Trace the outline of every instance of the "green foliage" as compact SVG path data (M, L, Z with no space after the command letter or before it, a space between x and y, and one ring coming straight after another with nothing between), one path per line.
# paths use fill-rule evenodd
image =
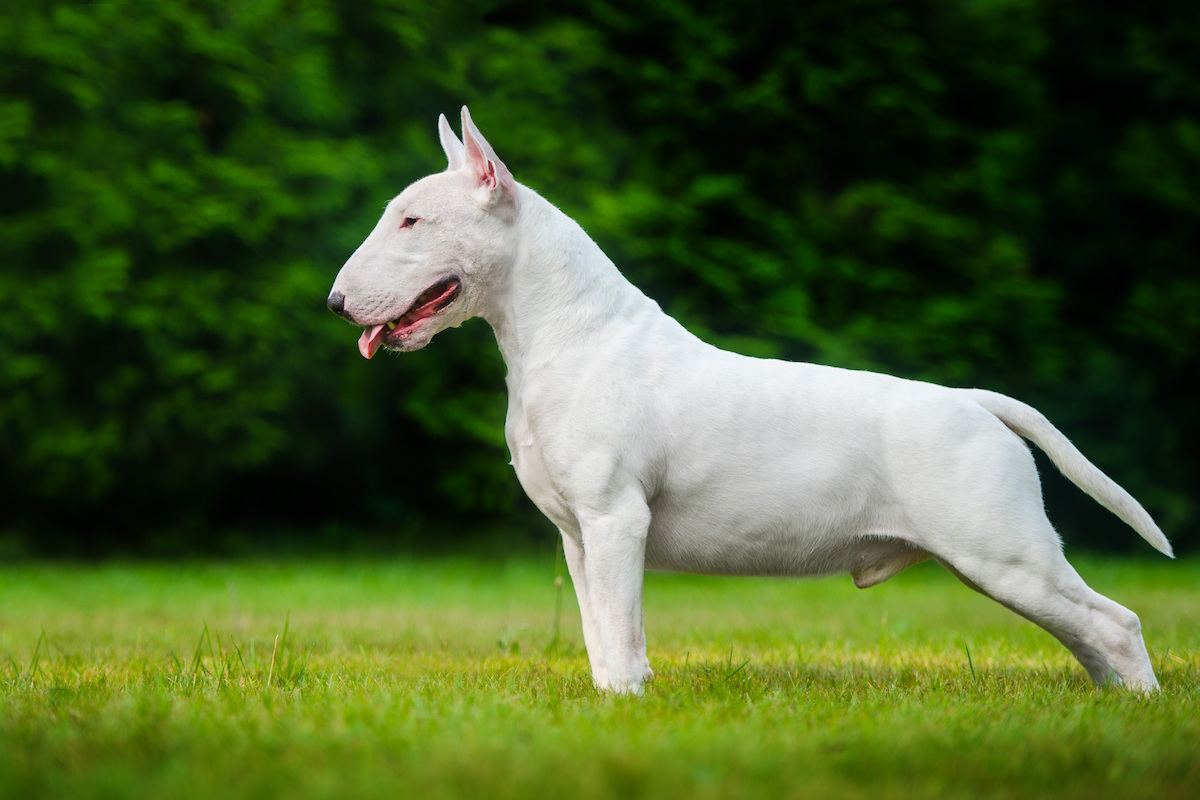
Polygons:
M504 368L482 323L444 334L424 353L366 364L353 351L354 333L321 308L332 278L392 193L442 164L433 122L466 102L515 175L580 220L631 278L705 339L751 354L809 359L1009 392L1040 407L1148 507L1185 551L1195 532L1196 352L1200 342L1200 225L1200 13L1193 4L883 1L743 5L693 2L461 3L203 2L147 5L23 3L0 20L0 349L0 478L10 496L8 525L27 546L74 549L151 546L146 530L179 529L177 546L198 546L207 522L404 527L423 515L486 514L543 529L511 476L502 437ZM1053 516L1069 539L1133 543L1119 523L1052 477L1046 485Z

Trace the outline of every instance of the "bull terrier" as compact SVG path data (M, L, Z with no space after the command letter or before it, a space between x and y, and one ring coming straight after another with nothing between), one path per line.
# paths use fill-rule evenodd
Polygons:
M461 142L442 115L438 127L449 168L413 183L390 202L377 225L339 271L327 307L364 329L358 344L361 355L422 349L438 331L478 316L490 323L507 366L506 439L518 479L531 500L558 527L581 613L584 640L595 685L618 693L640 693L652 672L646 653L642 595L645 569L745 575L810 576L849 573L858 587L875 586L915 563L934 558L963 582L1046 629L1070 650L1097 684L1119 683L1146 692L1159 687L1134 613L1090 589L1063 556L1060 540L1045 513L1036 466L1024 439L1038 445L1067 477L1167 556L1172 547L1141 505L1089 461L1036 409L999 393L946 387L863 371L748 357L720 350L695 337L626 279L577 223L513 177L463 108Z

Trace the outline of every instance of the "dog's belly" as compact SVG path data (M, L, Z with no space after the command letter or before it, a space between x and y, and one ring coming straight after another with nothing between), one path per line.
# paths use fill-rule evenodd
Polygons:
M647 542L646 568L650 570L720 575L746 575L803 577L843 573L849 571L847 545L811 547L794 540L715 542L710 537L681 535L652 530Z
M931 554L905 540L884 535L869 535L809 548L782 542L763 547L715 550L688 545L676 547L677 541L660 539L652 546L648 543L646 569L656 571L694 573L698 574L781 577L815 577L851 573L857 586L864 588L881 583L906 568L929 558Z
M823 517L798 505L789 516L785 509L761 510L756 519L739 513L722 513L709 503L684 510L661 504L652 509L652 521L646 541L646 568L653 570L708 574L804 577L848 573L869 572L900 560L910 559L919 550L909 543L902 529L882 521L884 515L861 508L854 512Z

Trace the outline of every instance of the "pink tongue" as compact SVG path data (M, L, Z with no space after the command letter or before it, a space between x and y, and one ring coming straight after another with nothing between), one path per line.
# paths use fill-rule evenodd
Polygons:
M365 329L358 342L358 347L364 358L371 359L374 354L382 344L387 328L385 324L381 324L376 326L372 326Z

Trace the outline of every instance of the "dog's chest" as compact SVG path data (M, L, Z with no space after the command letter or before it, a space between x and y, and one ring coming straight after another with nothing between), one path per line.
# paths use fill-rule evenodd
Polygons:
M539 445L529 424L525 408L518 397L511 395L505 425L505 434L511 457L511 462L522 488L543 514L562 530L577 532L577 521L560 489L552 479Z

